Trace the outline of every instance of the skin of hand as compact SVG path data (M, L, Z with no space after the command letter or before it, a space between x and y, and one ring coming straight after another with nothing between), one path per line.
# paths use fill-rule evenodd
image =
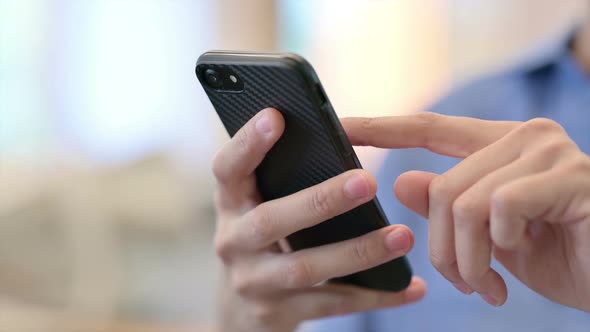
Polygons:
M420 300L426 292L424 281L415 277L407 289L398 293L379 292L346 285L323 282L331 278L343 276L373 267L407 254L412 248L414 240L412 231L403 225L389 226L357 238L342 242L293 252L284 252L279 249L278 241L299 230L310 227L354 208L373 199L376 192L376 182L373 176L362 170L352 170L295 194L276 200L263 202L256 187L255 169L284 131L284 119L277 110L267 109L257 114L219 151L213 163L213 172L218 184L216 195L217 225L214 243L217 254L223 262L225 282L223 286L221 316L219 322L219 331L293 331L302 321L329 316L403 305Z
M458 165L441 175L417 171L402 174L396 182L394 190L399 200L409 208L429 220L429 233L430 259L439 272L464 293L478 292L487 302L495 306L502 305L508 297L504 280L490 265L492 255L521 281L536 292L556 302L590 312L590 158L580 150L560 125L549 119L535 119L525 122L501 122L439 115L431 113L421 113L413 115L396 117L343 119L343 124L353 144L390 148L424 148L438 154L462 158Z

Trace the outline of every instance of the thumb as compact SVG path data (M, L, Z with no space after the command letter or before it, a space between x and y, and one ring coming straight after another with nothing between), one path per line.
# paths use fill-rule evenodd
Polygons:
M432 180L438 176L438 174L420 171L409 171L399 176L394 186L394 192L401 203L411 210L425 218L428 218L429 201L428 194L429 186Z

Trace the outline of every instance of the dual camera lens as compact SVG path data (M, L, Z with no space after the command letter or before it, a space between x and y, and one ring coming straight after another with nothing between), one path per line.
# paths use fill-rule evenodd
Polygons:
M243 91L244 87L244 83L235 72L225 68L205 68L199 71L198 74L209 88L221 92L239 92Z

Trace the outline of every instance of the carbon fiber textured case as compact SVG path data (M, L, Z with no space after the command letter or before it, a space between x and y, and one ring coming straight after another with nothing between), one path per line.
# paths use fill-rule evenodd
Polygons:
M272 107L280 111L285 119L285 132L257 169L257 175L259 191L265 200L281 198L322 182L353 168L361 168L327 99L320 95L321 86L310 66L306 63L290 56L278 57L261 56L255 61L242 62L239 54L218 56L206 54L199 59L196 71L200 81L229 134L233 136L246 122L262 109ZM358 237L388 224L376 199L353 210L313 227L302 230L288 237L288 242L294 250L318 246ZM339 281L375 289L398 291L407 287L411 278L410 266L403 257L375 268L337 279ZM205 69L234 72L244 83L244 90L240 93L221 92L208 87L202 76Z

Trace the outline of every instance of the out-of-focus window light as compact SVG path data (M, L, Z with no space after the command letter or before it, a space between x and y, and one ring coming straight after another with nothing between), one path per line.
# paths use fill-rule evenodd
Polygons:
M46 147L50 140L50 130L47 115L44 111L46 101L42 91L43 87L40 78L43 71L42 62L38 55L42 53L47 42L46 38L47 16L47 2L39 0L24 0L20 1L0 0L0 158L12 157L27 158L38 153Z
M194 116L196 112L192 97L195 93L195 79L192 73L201 34L193 36L194 43L186 42L191 31L182 31L193 24L186 24L190 19L201 25L202 13L207 11L208 1L191 2L136 1L103 0L80 3L70 0L63 32L66 51L60 69L65 75L63 82L65 87L63 99L70 103L63 106L65 127L71 137L79 139L78 144L100 158L107 160L129 159L169 144L185 131L193 129L193 140L201 134L207 137L207 119Z
M318 25L314 24L318 21L318 10L319 1L307 1L285 0L279 0L279 10L280 46L284 49L303 53L307 51L314 32L317 32Z
M475 77L489 73L502 71L512 67L517 63L527 62L532 57L538 56L539 52L562 38L573 30L572 24L585 18L590 2L586 0L522 0L518 1L508 0L482 1L464 0L451 0L452 5L451 34L453 38L451 53L454 82L467 81Z
M34 155L56 152L103 163L118 163L136 159L147 153L163 151L173 153L180 149L195 155L211 149L211 124L214 114L200 112L203 98L193 72L195 59L216 36L214 32L206 33L211 25L211 15L203 15L211 11L214 4L212 0L194 1L95 0L83 1L0 0L0 150L3 158L13 155Z
M139 6L135 1L95 1L82 5L71 1L64 32L66 46L61 69L65 76L62 82L64 97L68 102L64 109L67 130L86 148L98 155L107 158L122 158L131 157L150 148L155 144L162 144L179 110L169 109L171 94L169 89L175 76L171 69L172 57L163 50L173 50L174 31L166 20L171 20L170 13L154 2L145 2Z

